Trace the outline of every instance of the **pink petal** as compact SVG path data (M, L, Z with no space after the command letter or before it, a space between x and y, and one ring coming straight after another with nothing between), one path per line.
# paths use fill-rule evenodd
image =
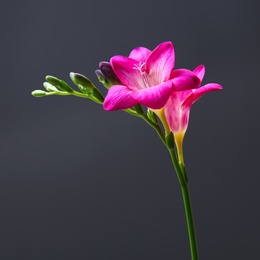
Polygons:
M172 84L171 80L161 84L153 87L148 88L133 92L132 96L135 99L142 105L143 105L149 108L155 109L159 109L163 107L167 101L171 93L172 89Z
M147 60L146 67L146 69L150 77L154 79L157 84L159 84L168 80L170 76L171 72L174 67L175 59L174 49L172 43L170 42L164 42L159 45L154 49L150 55Z
M172 80L174 85L173 89L176 91L181 91L185 90L198 88L201 82L199 78L195 75L195 73L189 70L185 69L176 69L178 70L173 70L170 77Z
M146 87L144 84L142 76L140 72L136 67L140 65L139 64L138 62L130 58L118 55L111 58L110 62L115 73L122 83L128 87L132 90L136 90L141 89Z
M167 121L170 128L173 133L184 132L186 131L188 125L189 113L189 109L182 110L181 105L183 103L183 99L191 92L193 91L189 90L187 91L181 91L175 92L177 91L172 91L171 95L165 106L165 116Z
M130 53L129 58L133 59L139 62L145 63L147 59L151 53L152 52L148 49L143 47L138 47L136 48Z
M103 105L105 110L109 111L125 109L129 108L137 104L138 102L132 97L132 93L134 93L125 86L119 85L114 85L109 89Z
M197 76L200 80L201 82L203 80L205 72L205 66L203 65L199 65L198 67L193 70L193 71Z
M183 103L182 106L183 108L188 107L189 107L202 96L207 93L210 92L219 90L223 89L221 88L223 87L218 84L214 83L209 83L193 91L187 98Z

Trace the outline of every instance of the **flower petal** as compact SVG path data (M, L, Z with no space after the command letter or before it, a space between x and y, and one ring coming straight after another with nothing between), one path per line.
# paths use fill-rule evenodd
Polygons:
M172 91L171 95L166 104L164 108L165 114L166 119L170 128L173 133L185 132L188 126L189 114L189 109L182 110L181 106L185 97L193 90L188 90L186 91Z
M222 89L222 86L218 84L214 83L209 83L197 89L196 89L192 92L191 93L183 103L182 106L182 108L189 107L195 102L202 96L208 92L210 92L220 90Z
M122 83L128 87L132 90L136 90L141 89L146 87L144 84L142 76L140 72L137 68L140 64L138 62L130 58L118 55L111 58L110 62L112 66L115 73Z
M144 47L138 47L136 48L130 53L129 58L131 58L139 62L145 63L147 59L151 53L151 50L148 49Z
M189 70L185 69L178 69L172 71L171 76L170 78L172 79L174 86L174 88L172 88L176 91L181 91L185 90L198 88L201 82L199 78L197 77L195 73Z
M125 109L129 108L137 104L138 102L132 97L132 93L134 93L125 86L119 85L113 85L108 91L108 93L104 101L104 102L103 106L105 110L109 111Z
M163 107L167 101L171 93L172 89L172 83L170 80L159 85L152 87L136 91L132 93L133 98L137 100L140 104L152 109L159 109Z
M156 47L152 52L148 58L147 61L146 65L146 69L150 77L153 78L156 83L159 84L168 80L170 76L171 72L174 67L175 59L175 55L173 46L171 42L164 42Z
M197 76L200 80L201 82L203 80L205 72L205 66L203 65L199 65L198 67L193 70L193 71Z

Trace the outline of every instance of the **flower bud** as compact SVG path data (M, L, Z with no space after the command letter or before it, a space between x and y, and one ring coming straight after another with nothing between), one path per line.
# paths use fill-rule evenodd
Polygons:
M88 94L92 93L93 89L95 89L95 87L93 83L86 77L78 73L75 73L71 72L70 75L71 80L76 84L83 93Z
M118 78L113 70L112 66L111 65L109 62L100 62L99 65L99 70L96 71L96 74L99 79L99 81L103 83L107 88L111 87L113 85L121 84L120 80Z
M57 92L58 90L58 89L48 82L44 82L43 85L46 90L50 92Z
M51 76L47 75L49 76L46 76L46 80L52 85L60 89L61 90L69 93L73 93L74 91L66 82L55 77Z
M96 70L95 73L99 81L100 82L108 89L112 86L105 78L105 77L101 71L100 70Z
M78 73L75 73L71 72L70 75L72 81L77 85L81 92L87 95L91 95L101 102L102 104L104 100L104 99L103 95L102 95L92 82L86 77Z
M31 96L38 97L42 97L47 95L47 93L45 91L41 90L34 90L31 94L33 95Z

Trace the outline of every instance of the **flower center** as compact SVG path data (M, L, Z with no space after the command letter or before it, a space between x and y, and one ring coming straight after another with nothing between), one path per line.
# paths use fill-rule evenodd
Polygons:
M148 76L147 72L145 70L145 62L141 62L140 60L139 64L135 64L133 68L134 69L138 70L140 73L141 74L144 86L147 88L151 87Z

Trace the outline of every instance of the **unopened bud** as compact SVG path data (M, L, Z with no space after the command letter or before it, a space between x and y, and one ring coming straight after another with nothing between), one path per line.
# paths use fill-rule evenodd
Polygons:
M31 94L33 95L31 96L38 97L42 97L47 95L47 93L45 91L41 90L34 90Z
M86 77L78 73L75 73L71 72L70 75L72 81L77 85L81 92L88 95L92 95L94 97L99 101L102 103L103 103L104 99L103 95L102 95L92 82Z
M95 73L99 81L108 89L113 85L111 84L106 80L104 75L103 74L100 70L96 70Z
M58 88L63 91L70 93L73 93L74 91L66 82L55 77L51 76L46 76L46 80L52 85Z
M94 84L86 77L78 73L75 73L71 72L70 75L71 80L76 84L83 93L90 94L95 88Z
M58 89L48 82L44 82L43 85L46 90L50 92L54 92L58 91Z
M96 73L99 79L105 86L109 88L110 87L113 85L117 85L122 83L120 81L119 79L115 73L110 63L108 62L100 62L99 65L99 70L96 71ZM100 78L103 78L103 81L100 80ZM104 81L106 84L106 85L102 82Z

